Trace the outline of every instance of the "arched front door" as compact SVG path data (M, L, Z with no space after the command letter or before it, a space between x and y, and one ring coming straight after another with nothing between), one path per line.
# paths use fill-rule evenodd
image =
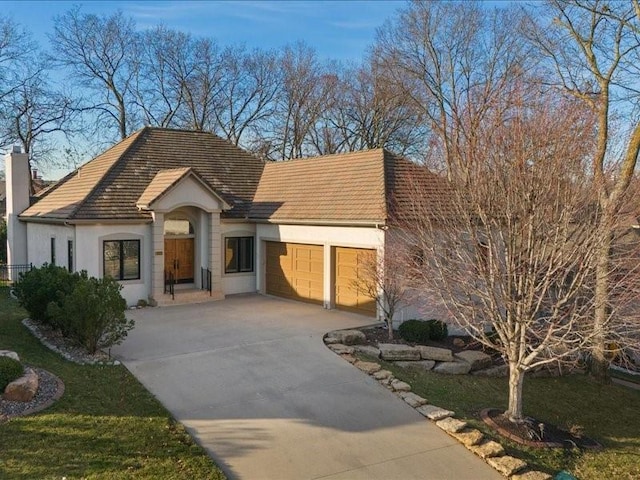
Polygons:
M194 241L194 232L192 224L187 219L179 218L165 220L164 259L164 264L165 272L172 272L176 283L193 283L194 279L194 258L195 254Z

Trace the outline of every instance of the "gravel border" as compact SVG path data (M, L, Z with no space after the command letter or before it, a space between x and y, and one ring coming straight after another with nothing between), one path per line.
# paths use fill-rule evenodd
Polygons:
M99 351L92 355L88 353L85 349L72 343L58 332L45 325L27 318L21 322L44 346L57 353L67 360L80 365L120 365L119 360L111 360L109 356L104 351Z
M16 417L28 415L39 412L49 407L59 399L61 398L65 390L65 386L61 379L49 371L39 368L29 367L38 374L38 389L33 399L29 402L20 402L6 401L0 397L0 424Z

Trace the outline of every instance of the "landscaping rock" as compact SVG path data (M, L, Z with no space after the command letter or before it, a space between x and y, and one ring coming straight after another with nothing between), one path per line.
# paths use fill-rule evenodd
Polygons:
M505 455L505 456L496 457L492 458L487 458L487 463L499 472L508 477L522 470L527 467L527 463L520 459L510 456Z
M467 447L478 445L483 440L484 436L479 430L475 429L467 429L456 433L452 433L452 436L460 442Z
M391 382L395 380L395 379L392 374L391 376L388 377L380 380L379 381L380 384L391 389Z
M504 364L502 365L498 365L488 368L472 372L471 371L472 375L489 377L506 377L508 374L508 365Z
M377 380L381 380L386 379L392 376L391 372L387 370L380 370L372 374L372 376Z
M10 383L6 387L3 395L3 399L8 401L27 402L31 401L37 392L38 386L38 374L31 369L27 369L24 375Z
M454 412L432 405L427 404L417 408L416 410L424 416L432 420L437 421L445 418L454 415Z
M436 425L443 430L449 433L456 433L460 432L467 427L467 423L463 421L450 417L448 417L441 420L436 421Z
M454 359L452 351L448 349L435 347L423 346L416 347L419 351L420 355L423 360L431 360L445 362L452 362Z
M551 475L544 472L536 471L528 471L523 473L518 473L510 477L510 480L552 480L553 477Z
M360 370L370 375L380 370L381 370L381 366L379 364L372 362L356 361L353 365Z
M500 456L504 455L504 449L501 444L494 441L486 441L481 444L469 447L469 450L484 459Z
M353 354L354 352L354 348L340 343L336 343L338 344L329 344L328 347L330 349L336 353L341 355L346 354Z
M350 354L342 354L341 357L342 358L348 362L352 364L355 364L358 360L356 357Z
M380 350L377 348L373 346L367 345L355 345L354 348L355 352L370 356L375 358L379 358L380 354Z
M456 357L464 361L465 361L471 365L471 371L475 371L483 369L488 368L492 365L492 360L490 356L483 352L474 350L467 350L458 353L454 356Z
M460 375L467 374L471 371L471 366L469 363L462 361L454 361L450 362L438 362L432 370L436 372L441 374L456 375Z
M436 362L432 360L422 360L418 361L414 361L412 362L408 361L404 361L394 362L394 364L402 368L413 368L418 369L422 371L426 371L431 370L434 366Z
M8 357L19 362L20 360L19 356L16 352L8 350L0 350L0 357Z
M399 395L404 401L412 407L416 408L423 405L427 403L427 400L420 396L412 392L401 392Z
M459 348L465 347L466 343L463 339L459 338L455 338L453 341L453 345Z
M421 359L420 351L413 347L400 344L379 344L380 354L381 358L388 361L416 361Z
M333 344L341 343L338 338L328 335L323 339L324 341L324 343L328 345Z
M411 390L411 386L408 384L402 381L395 379L390 383L390 385L394 391L401 392L408 392Z
M366 342L366 337L364 333L358 330L342 330L338 331L331 332L330 336L338 339L339 343L347 345L351 345L362 344Z

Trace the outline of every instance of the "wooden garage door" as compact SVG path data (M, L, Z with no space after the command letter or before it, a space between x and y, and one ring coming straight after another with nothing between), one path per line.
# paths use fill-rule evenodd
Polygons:
M376 316L376 305L375 300L365 294L362 290L357 288L356 280L366 273L364 266L367 262L375 261L375 250L350 248L339 247L335 247L334 252L335 270L335 302L336 308L342 309L369 316Z
M323 304L323 246L275 242L266 242L266 293L287 298L315 303Z

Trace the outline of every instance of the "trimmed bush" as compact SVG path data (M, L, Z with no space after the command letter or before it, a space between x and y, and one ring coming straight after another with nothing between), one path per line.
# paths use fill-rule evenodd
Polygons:
M3 392L7 385L18 378L24 374L24 368L20 362L8 357L2 356L0 358L0 392Z
M434 341L441 341L447 338L448 334L448 328L446 323L440 320L432 319L425 322L429 325L430 339Z
M47 313L49 304L53 303L60 305L64 297L73 291L75 284L81 276L68 272L65 268L46 264L39 268L35 268L21 275L19 280L15 285L14 290L21 304L27 311L31 319L51 325L64 331Z
M404 322L400 325L398 331L401 337L408 342L417 343L424 343L430 339L430 324L425 321L415 319L411 319Z
M50 303L48 313L54 319L56 324L64 326L68 336L87 349L89 353L94 353L101 348L108 348L123 341L127 334L134 326L133 320L129 320L125 317L126 303L120 294L122 287L118 282L108 277L101 279L89 278L84 271L75 285L73 291L64 297L60 304Z

